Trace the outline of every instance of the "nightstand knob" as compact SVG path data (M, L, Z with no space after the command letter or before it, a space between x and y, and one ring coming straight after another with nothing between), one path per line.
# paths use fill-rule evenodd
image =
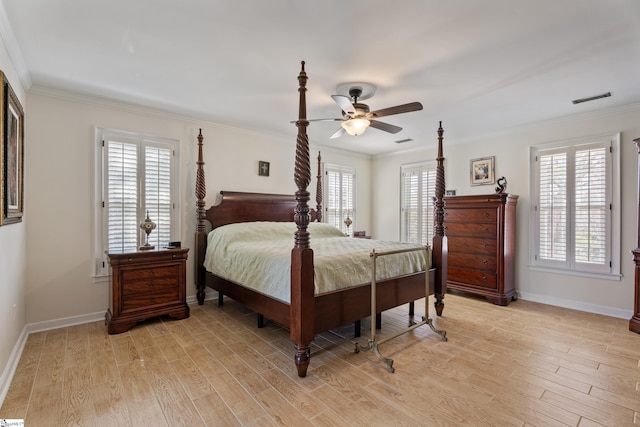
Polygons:
M484 263L482 264L486 264L484 265L488 264L488 260L484 259L482 262Z
M151 282L150 285L152 287L156 286L155 285L154 282Z
M173 253L172 258L176 258L176 255L174 254Z
M483 282L486 282L487 280L487 278L484 274L481 279L482 279Z
M133 258L129 258L128 261L131 262L133 261Z

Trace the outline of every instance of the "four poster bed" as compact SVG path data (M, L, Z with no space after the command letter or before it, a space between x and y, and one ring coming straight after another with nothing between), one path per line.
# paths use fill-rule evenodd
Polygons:
M220 305L224 294L250 309L288 328L295 347L295 363L299 377L305 377L310 359L310 345L316 334L344 325L397 306L410 303L427 295L434 295L437 314L441 316L446 289L447 245L443 227L444 209L444 173L442 149L443 129L439 126L434 229L435 236L430 249L413 245L344 237L336 228L320 222L322 213L320 159L318 155L317 210L308 207L311 173L306 114L306 74L303 61L299 77L299 118L296 123L298 130L295 158L294 180L298 189L294 195L283 195L231 192L223 191L220 203L205 210L205 188L202 132L198 137L198 155L196 179L197 213L196 246L196 282L198 303L203 305L206 286L218 291ZM373 269L369 260L365 267L350 255L357 252L374 261ZM244 257L239 246L256 256L270 256L277 261ZM325 247L331 245L338 241L337 255L328 256ZM444 332L434 329L427 312L423 322L446 339ZM380 248L389 257L387 262L376 261ZM282 249L278 255L263 254L278 246ZM379 357L376 345L369 343ZM232 273L233 266L239 266L239 271ZM213 248L217 248L221 254L213 254ZM207 231L207 220L210 224L211 232ZM363 276L373 270L373 276Z

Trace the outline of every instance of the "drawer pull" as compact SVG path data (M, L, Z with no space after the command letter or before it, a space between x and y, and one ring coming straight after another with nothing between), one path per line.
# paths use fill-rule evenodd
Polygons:
M489 231L489 230L486 226L483 231L488 233Z
M133 261L133 258L129 258L128 261L131 262Z
M483 282L486 282L487 280L486 274L485 276L484 274L481 278Z
M154 287L155 285L154 281L153 283L152 281L150 284L151 287Z
M491 215L487 212L484 213L485 218L487 218Z
M488 260L484 259L483 261L482 259L482 263L486 265L487 263L488 265Z
M175 260L176 256L175 253L174 255L173 253L172 258L174 258Z
M483 245L484 248L487 248L489 246L487 242L486 241Z

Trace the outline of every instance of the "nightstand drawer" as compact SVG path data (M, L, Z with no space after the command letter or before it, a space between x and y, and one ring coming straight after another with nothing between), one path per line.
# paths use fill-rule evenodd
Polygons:
M123 311L139 309L145 307L151 307L155 305L162 304L179 302L179 296L178 287L175 285L173 290L156 292L147 292L129 295L123 299L122 306Z
M122 288L124 298L136 294L150 292L160 292L177 289L179 284L175 277L165 277L163 278L151 278L144 280L139 280L127 282Z

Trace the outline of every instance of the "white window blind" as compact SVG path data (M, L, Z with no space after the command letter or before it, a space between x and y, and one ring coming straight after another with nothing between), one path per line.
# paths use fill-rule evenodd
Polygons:
M149 244L160 248L170 242L178 229L177 188L177 141L155 138L115 131L99 130L96 136L101 159L97 164L97 188L100 195L99 203L101 207L96 220L96 243L97 275L109 274L104 255L104 251L135 250L146 242L146 235L139 226L147 216L157 225L148 238Z
M430 245L433 237L433 224L435 188L436 173L435 162L430 162L414 165L401 166L401 241Z
M348 235L353 235L355 223L355 169L344 166L325 164L325 195L324 199L325 207L325 222L333 225L341 230ZM351 226L347 227L345 223L347 216L352 222Z
M572 144L556 144L550 147L532 147L533 174L532 187L534 216L532 252L532 262L534 266L547 267L587 273L606 274L619 274L619 252L613 249L618 244L619 238L612 230L619 227L619 198L618 155L614 163L614 154L617 150L617 136L594 141L578 141Z

